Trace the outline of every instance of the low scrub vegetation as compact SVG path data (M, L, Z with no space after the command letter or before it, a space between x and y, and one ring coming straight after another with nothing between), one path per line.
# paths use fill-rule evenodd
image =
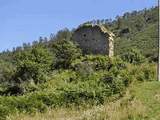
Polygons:
M160 116L159 117L160 112L159 109L160 109L158 104L160 104L159 100L160 90L160 86L159 82L148 82L142 83L132 86L128 89L127 88L126 92L123 97L115 101L106 102L102 105L94 106L88 106L86 103L85 107L80 107L72 106L68 108L64 107L52 109L49 109L48 112L44 113L37 113L33 116L31 115L21 114L17 114L13 116L10 116L9 119L16 120L44 120L48 120L52 119L57 120L64 120L62 119L69 120L129 120L148 120L153 119L158 120Z
M111 99L114 95L114 99L120 99L125 93L129 86L136 83L147 81L154 81L156 77L156 72L155 65L150 63L150 64L144 62L137 65L125 62L121 58L117 57L113 58L110 58L106 56L95 56L91 55L89 56L82 56L81 57L71 61L73 62L68 66L68 69L62 67L61 69L50 70L50 74L48 78L43 84L40 82L34 81L30 82L30 76L28 76L28 81L22 82L18 82L14 88L3 89L3 84L1 88L0 107L1 119L5 119L8 115L12 114L14 115L19 113L34 114L38 112L46 112L48 109L62 107L70 108L70 106L86 106L86 103L88 106L99 105L103 105L107 101L111 101ZM25 70L23 75L28 72L26 68ZM35 74L35 70L33 69L34 76L39 74ZM21 93L20 91L21 89L25 90ZM15 91L15 94L11 94L11 92ZM33 67L28 67L31 69ZM49 63L44 62L46 66L46 63ZM31 72L32 75L32 71L28 71ZM19 77L21 78L21 74Z

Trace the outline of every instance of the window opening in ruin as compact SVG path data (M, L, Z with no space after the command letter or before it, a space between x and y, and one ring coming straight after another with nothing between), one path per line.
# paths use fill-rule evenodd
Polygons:
M86 34L83 34L84 37L86 37Z

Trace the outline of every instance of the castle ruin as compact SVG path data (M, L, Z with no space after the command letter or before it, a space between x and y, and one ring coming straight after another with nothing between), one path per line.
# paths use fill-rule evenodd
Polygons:
M79 46L82 50L84 54L94 54L109 55L107 56L112 57L114 54L114 42L113 40L114 34L105 28L104 26L100 25L92 25L88 24L90 25L84 25L77 28L74 32L72 37L73 41L75 41Z

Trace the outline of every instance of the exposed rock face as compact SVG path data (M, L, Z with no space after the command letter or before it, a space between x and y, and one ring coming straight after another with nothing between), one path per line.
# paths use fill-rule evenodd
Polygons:
M114 34L107 30L105 27L97 25L82 25L84 26L80 26L77 30L76 29L72 37L73 41L76 41L74 42L78 43L84 54L98 54L107 55L111 57L112 55L113 57L114 51L114 47L113 38Z

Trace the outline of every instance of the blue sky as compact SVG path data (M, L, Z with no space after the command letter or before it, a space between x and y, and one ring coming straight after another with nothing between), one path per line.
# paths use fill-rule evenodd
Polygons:
M95 19L99 19L114 18L118 15L122 15L125 12L129 12L135 10L140 10L144 8L149 8L157 4L157 0L0 0L0 51L8 49L21 45L25 42L26 43L36 40L41 36L48 36L52 33L56 33L57 31L66 27L70 29L75 28L80 24L86 21Z

